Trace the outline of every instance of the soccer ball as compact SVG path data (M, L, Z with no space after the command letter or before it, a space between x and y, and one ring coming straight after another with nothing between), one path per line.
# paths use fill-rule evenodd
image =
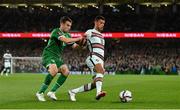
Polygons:
M128 90L124 90L120 92L119 97L121 101L122 102L130 102L132 99L132 93Z

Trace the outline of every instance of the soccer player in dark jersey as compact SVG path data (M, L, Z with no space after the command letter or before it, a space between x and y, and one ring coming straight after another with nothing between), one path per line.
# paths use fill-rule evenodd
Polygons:
M71 28L72 22L72 20L68 17L65 16L60 19L60 28L57 28L52 31L51 34L50 38L46 47L44 48L42 57L43 67L44 65L47 69L49 73L47 74L43 83L39 90L36 94L37 99L40 101L46 101L44 97L44 93L57 73L60 72L61 74L54 85L51 89L47 94L48 97L54 100L57 100L55 93L59 87L63 85L63 84L66 80L69 74L69 70L66 64L65 65L62 58L63 50L69 43L69 45L71 44L73 48L79 47L77 46L79 45L74 42L81 41L83 38L84 37L72 38L69 32Z

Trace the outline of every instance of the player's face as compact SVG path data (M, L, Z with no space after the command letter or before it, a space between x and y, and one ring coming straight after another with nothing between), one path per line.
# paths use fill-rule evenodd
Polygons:
M103 31L105 23L105 20L99 19L101 20L95 21L95 25L99 31Z
M65 32L69 32L71 28L72 24L71 22L67 21L65 23L61 23L62 30Z

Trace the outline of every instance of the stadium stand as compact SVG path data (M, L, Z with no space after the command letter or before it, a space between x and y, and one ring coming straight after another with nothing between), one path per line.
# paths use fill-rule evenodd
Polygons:
M149 74L151 74L150 72L160 69L169 74L173 72L173 68L175 68L176 72L180 69L180 58L179 56L180 52L179 39L125 39L117 40L107 39L106 42L105 59L106 57L105 65L106 71L111 72L123 72L132 71L137 74L143 73L143 71L147 71L146 72L150 71ZM2 44L0 48L5 48L0 50L0 56L2 56L5 51L5 49L9 49L13 56L20 57L27 57L25 56L34 57L40 57L42 53L44 46L48 43L43 41L45 40L39 39L23 39L25 40L19 39L12 39L10 40L1 40L0 43ZM87 70L87 67L86 67L84 62L88 54L88 50L71 51L73 50L69 47L69 48L65 49L64 59L65 63L68 63L71 71L78 71ZM34 70L37 68L35 67L31 67L30 63L26 62L23 63L25 64L17 64L17 68L25 67L30 70L28 71ZM38 67L42 64L37 64ZM14 42L16 43L11 43Z
M150 39L138 39L140 40L132 39L119 39L121 40L113 39L106 39L106 61L105 63L106 71L111 72L116 72L133 71L138 74L144 74L145 71L150 71L149 74L153 71L162 70L168 74L172 72L178 73L177 72L180 68L180 59L179 54L180 52L179 39L158 39L154 40ZM90 28L92 28L94 16L99 15L99 10L95 7L90 6L87 8L79 8L71 6L66 12L61 8L57 7L40 7L29 6L25 7L11 8L4 7L0 7L0 11L1 15L0 20L0 32L50 32L54 28L59 26L59 18L64 15L70 16L73 20L72 31L79 31L83 32ZM106 21L105 32L171 32L180 32L180 13L174 12L172 10L172 5L164 6L160 8L155 8L144 6L140 6L140 11L138 12L129 7L128 4L123 4L112 7L108 6L104 6L104 10L102 15L106 17ZM5 50L9 49L13 56L27 56L34 57L41 56L43 49L47 43L42 39L1 39L0 42L0 58L0 62L2 67L2 56ZM69 69L73 71L77 71L88 70L84 65L84 61L87 55L87 51L71 51L70 48L65 50L64 58L65 62L69 63ZM24 68L27 67L31 71L37 67L32 67L26 62L24 62ZM180 10L180 6L177 4L177 10ZM21 67L20 64L16 67Z

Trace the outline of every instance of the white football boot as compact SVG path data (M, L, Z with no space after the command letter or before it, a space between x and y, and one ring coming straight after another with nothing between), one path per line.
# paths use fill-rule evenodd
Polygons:
M75 95L77 94L73 93L70 89L68 92L68 93L71 101L75 102L76 100Z
M47 96L51 99L55 101L57 100L57 98L55 94L55 92L51 92L51 91L47 93Z
M37 91L36 96L38 100L43 102L46 101L44 97L44 94L42 93L38 93Z

